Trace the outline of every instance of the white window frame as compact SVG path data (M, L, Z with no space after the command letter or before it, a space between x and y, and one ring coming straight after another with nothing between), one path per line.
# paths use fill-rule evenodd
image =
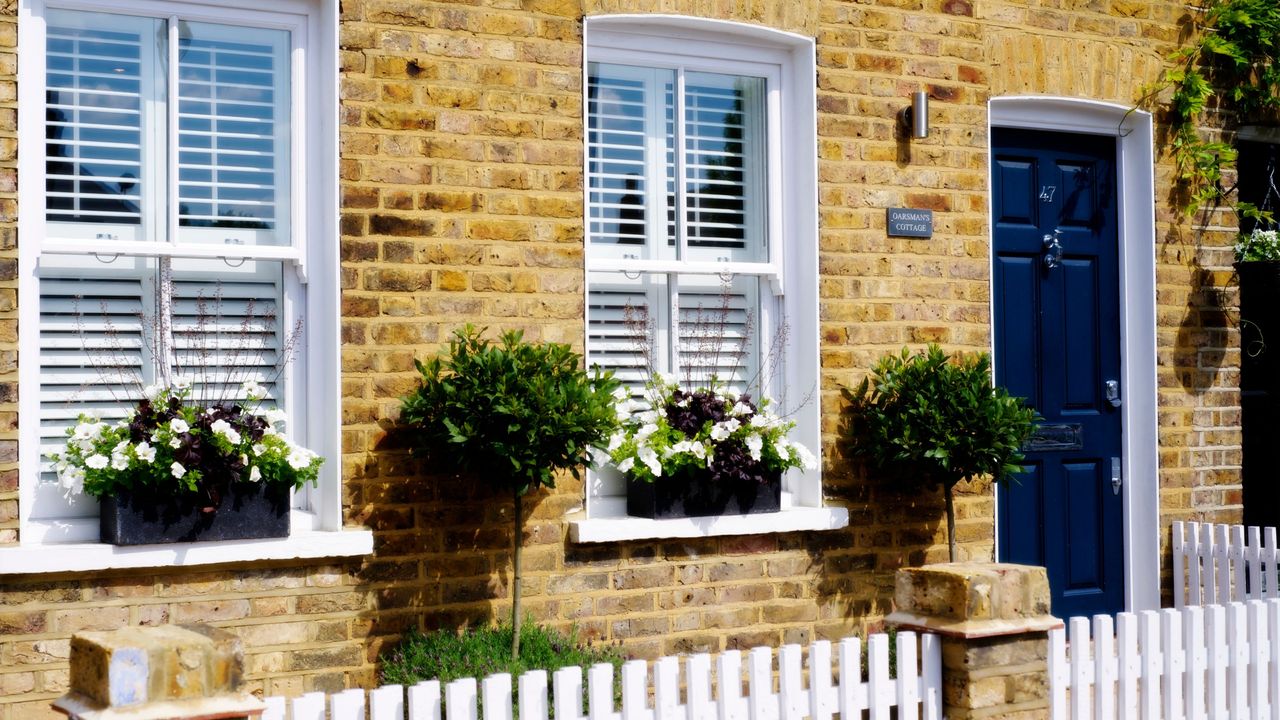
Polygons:
M791 332L784 362L793 400L808 396L808 401L792 415L798 424L791 437L821 455L818 301L818 254L815 44L813 38L748 24L672 15L646 14L587 17L584 22L583 86L583 124L586 128L588 64L598 62L654 67L677 65L692 70L759 76L761 65L774 66L768 77L766 108L767 142L767 262L718 262L617 258L587 248L584 272L628 270L658 273L729 273L761 276L761 294L773 293ZM649 538L711 536L841 528L848 524L847 508L824 507L820 471L791 471L784 481L783 511L771 514L658 520L627 517L624 498L595 472L587 477L584 507L569 514L571 542L604 542ZM588 188L584 186L584 218L590 218Z
M250 0L226 2L166 2L159 0L23 0L19 5L18 130L21 148L19 163L19 328L20 440L19 545L0 548L0 574L208 564L245 560L363 555L372 552L372 534L368 530L342 531L340 381L339 377L340 319L338 244L338 0L272 0L270 12ZM113 243L109 253L208 258L213 262L252 259L284 261L287 283L282 316L302 317L304 337L298 361L305 364L304 380L286 391L286 398L307 398L309 425L295 439L326 458L317 487L309 496L310 510L294 510L292 535L285 539L186 543L162 546L117 547L98 543L56 523L35 524L29 517L39 471L39 270L41 253L103 253L102 245L67 240L45 244L44 182L45 9L52 8L169 18L179 8L183 19L222 24L244 24L290 30L291 103L290 244L278 246L176 244L159 242ZM176 178L171 178L168 196L176 197Z

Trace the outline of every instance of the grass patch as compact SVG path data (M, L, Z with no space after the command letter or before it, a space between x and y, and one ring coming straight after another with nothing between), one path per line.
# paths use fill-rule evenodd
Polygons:
M467 677L482 678L493 674L508 673L513 677L513 692L518 677L527 671L542 669L550 674L563 666L588 666L600 663L609 663L615 666L615 678L625 657L617 646L582 644L573 630L567 635L531 622L522 626L520 658L514 662L511 657L512 628L508 625L467 629L461 634L448 629L427 633L411 630L395 648L382 656L382 683L411 685L421 681L437 679L444 683Z

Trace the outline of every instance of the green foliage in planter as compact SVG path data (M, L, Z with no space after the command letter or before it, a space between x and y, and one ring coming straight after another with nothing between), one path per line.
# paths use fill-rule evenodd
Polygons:
M383 683L411 685L424 680L437 679L444 683L463 678L508 673L513 676L513 695L516 689L515 679L524 672L541 669L551 674L557 669L568 666L589 666L600 663L609 663L619 669L626 658L617 646L581 644L573 631L563 634L535 623L526 623L521 630L521 653L518 659L511 658L512 630L510 625L469 629L460 633L445 629L427 634L412 629L396 647L381 657Z
M1252 262L1275 261L1280 260L1280 234L1275 230L1267 230L1256 228L1249 233L1239 235L1234 249L1236 262Z
M955 560L953 486L962 480L987 475L1000 482L1021 470L1021 448L1034 428L1036 413L1002 388L992 386L990 360L986 354L949 356L934 344L914 356L907 350L885 356L855 390L843 389L847 405L843 411L840 432L844 454L865 460L873 470L888 474L894 481L944 487L951 557Z
M1227 143L1202 138L1199 129L1209 111L1230 107L1244 117L1272 115L1280 108L1280 4L1273 0L1211 0L1195 11L1190 44L1171 55L1172 66L1140 102L1153 99L1169 88L1167 107L1172 152L1177 165L1178 179L1186 191L1185 211L1191 215L1204 206L1224 202L1231 189L1223 186L1223 166L1235 162L1237 150ZM1240 205L1245 214L1257 211Z
M505 332L497 344L483 337L483 331L468 325L455 332L446 355L415 363L421 375L419 386L403 398L401 420L407 426L413 449L440 466L465 475L466 481L483 480L511 491L515 500L513 558L513 657L519 654L522 511L521 500L524 494L539 487L554 487L556 472L566 470L579 477L579 468L591 463L591 448L604 446L618 424L612 394L620 382L597 368L590 373L582 369L581 357L564 344L525 342L520 331Z

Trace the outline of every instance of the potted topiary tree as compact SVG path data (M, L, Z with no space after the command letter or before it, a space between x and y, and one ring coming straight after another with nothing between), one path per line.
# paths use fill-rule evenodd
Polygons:
M1036 413L1001 387L993 387L989 358L986 354L949 356L932 343L924 352L913 355L907 350L885 356L855 390L842 390L848 404L842 412L840 431L843 454L865 460L873 470L887 473L897 481L943 487L948 528L950 561L956 561L955 523L953 487L962 480L988 475L1001 482L1020 470L1021 448L1033 430Z
M455 332L447 353L416 364L421 376L419 386L402 399L401 422L407 426L413 450L470 478L483 479L512 493L514 500L513 580L512 585L512 657L518 657L521 631L521 540L523 524L522 500L525 494L540 487L554 488L556 473L567 469L577 478L580 467L591 464L591 449L605 445L617 424L613 393L620 384L608 373L584 371L580 356L563 344L525 342L521 332L509 331L495 344L482 337L484 332L468 325Z

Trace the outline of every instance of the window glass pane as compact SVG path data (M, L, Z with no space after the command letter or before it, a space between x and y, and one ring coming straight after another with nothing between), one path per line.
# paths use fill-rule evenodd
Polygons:
M684 92L686 209L688 245L691 249L708 249L715 258L725 257L741 261L766 261L768 256L765 245L764 98L765 82L763 78L696 72L687 72Z
M672 71L591 62L588 74L588 145L589 243L604 250L612 245L614 256L651 257L652 247L649 236L659 231L648 226L651 221L668 221L668 195L674 187L674 170L672 150L673 124L670 104L675 75Z
M146 138L153 130L151 117L156 43L164 23L155 19L50 9L47 18L46 59L46 215L52 236L140 239L149 174L146 165L155 161ZM72 223L97 225L77 231L64 225Z
M186 242L280 245L288 244L290 102L288 53L290 40L288 31L247 28L183 21L179 30L178 168L180 236Z

